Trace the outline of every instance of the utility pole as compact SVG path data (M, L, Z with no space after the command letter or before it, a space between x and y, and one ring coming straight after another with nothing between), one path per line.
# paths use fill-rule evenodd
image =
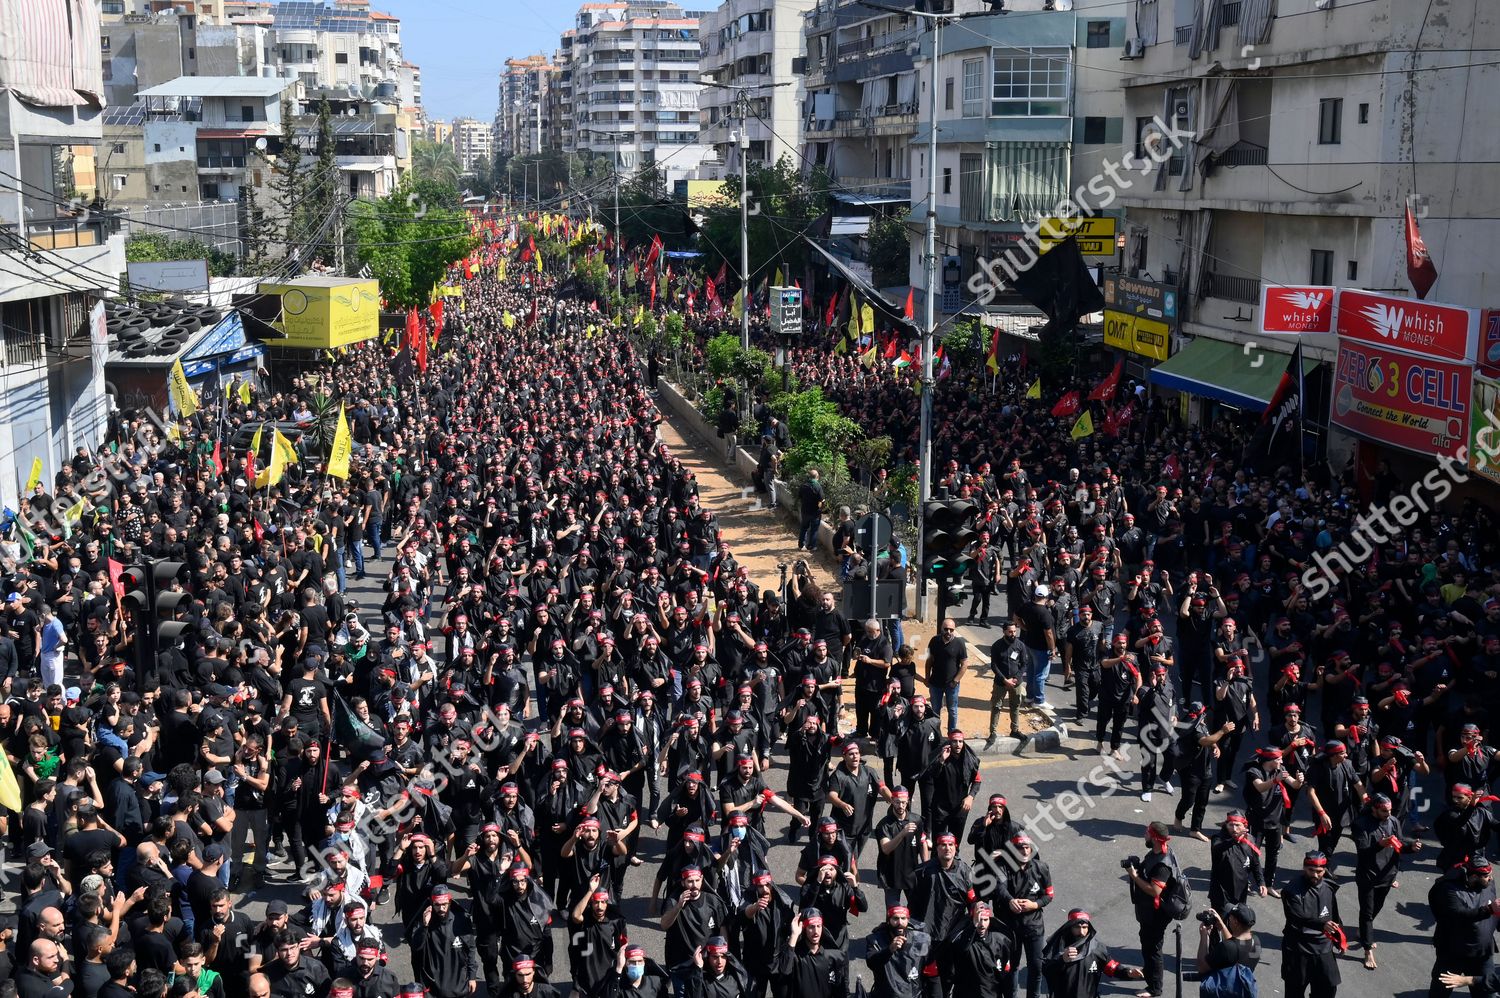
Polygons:
M748 157L749 141L747 127L748 96L742 90L736 100L740 124L737 140L740 155L740 196L741 218L740 247L742 284L741 295L741 348L747 352L750 348L749 318L750 314L750 276L748 242L748 210L750 194L748 187Z
M620 227L619 176L617 168L614 174L614 246L616 285L617 296L622 298L622 268Z
M935 303L938 267L936 256L936 178L938 89L937 85L943 18L933 16L933 47L930 65L929 92L930 101L929 132L927 147L927 189L925 251L926 280L922 345L922 385L919 440L920 469L919 474L919 511L931 497L933 393L935 388L933 359L936 315ZM925 620L928 598L926 573L919 571L918 592L918 620ZM918 530L918 549L923 546L923 532ZM917 560L919 566L923 565L923 551L919 550Z

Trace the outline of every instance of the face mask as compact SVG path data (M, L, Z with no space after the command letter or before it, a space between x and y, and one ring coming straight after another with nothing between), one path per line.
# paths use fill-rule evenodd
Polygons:
M731 829L732 838L736 840L742 840L746 838L747 828L739 827Z
M644 964L628 964L626 967L626 975L629 981L633 983L639 982L643 978L644 972Z

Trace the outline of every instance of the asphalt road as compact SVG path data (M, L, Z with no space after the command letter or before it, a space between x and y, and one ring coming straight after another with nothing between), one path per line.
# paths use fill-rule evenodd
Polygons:
M1171 821L1176 798L1157 793L1152 804L1139 801L1133 752L1125 762L1104 761L1093 749L1092 727L1061 752L1036 756L987 755L983 762L984 793L1005 792L1016 819L1026 825L1053 874L1057 894L1046 919L1049 930L1059 925L1070 907L1085 906L1117 959L1139 963L1137 932L1119 861L1142 852L1144 827L1151 820ZM1377 923L1379 971L1365 971L1357 953L1341 961L1344 994L1407 996L1425 995L1432 959L1426 897L1434 878L1433 849L1418 855ZM645 864L628 871L623 909L633 941L643 944L654 958L662 958L663 935L645 905L663 846L648 828L642 834L640 854ZM1282 921L1280 902L1264 898L1255 904L1265 956L1258 976L1261 995L1281 994L1279 950ZM863 882L873 910L851 924L851 969L868 984L872 977L863 962L865 937L883 916L882 895L874 880L874 845L865 851ZM238 904L258 920L268 900L280 898L299 911L304 885L290 878L289 866L272 866L268 885ZM772 813L766 827L773 843L769 858L778 883L792 886L800 847L786 844L787 817ZM1173 840L1173 847L1192 881L1194 906L1206 907L1209 845L1187 840ZM377 909L371 922L382 928L391 947L391 967L402 981L410 977L410 961L391 905ZM1352 847L1346 838L1332 877L1350 877L1340 894L1343 918L1352 936L1357 919ZM1298 874L1301 856L1311 837L1311 824L1304 807L1293 826L1299 840L1284 846L1281 883ZM351 593L368 616L383 602L378 583L390 562L369 562L369 579L351 585ZM1197 994L1190 972L1199 932L1192 917L1179 924L1187 980L1183 994ZM1241 799L1234 788L1211 802L1209 824L1217 823ZM998 634L994 628L966 627L963 632L973 645L985 650ZM557 972L566 974L565 931L556 929ZM1054 676L1050 699L1055 705L1071 705L1072 695L1061 692L1061 676ZM1167 993L1173 994L1174 940L1168 932ZM785 786L785 757L766 778L774 788ZM1072 706L1061 707L1059 721L1072 722ZM1123 984L1106 987L1126 994ZM966 607L953 613L962 621Z

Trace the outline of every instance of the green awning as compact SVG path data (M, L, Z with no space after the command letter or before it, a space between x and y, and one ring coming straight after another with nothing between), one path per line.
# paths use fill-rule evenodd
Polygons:
M1263 411L1274 394L1290 359L1289 355L1251 346L1199 337L1149 372L1148 379L1152 384L1211 399L1248 411ZM1318 361L1304 358L1303 367L1304 375L1314 370Z

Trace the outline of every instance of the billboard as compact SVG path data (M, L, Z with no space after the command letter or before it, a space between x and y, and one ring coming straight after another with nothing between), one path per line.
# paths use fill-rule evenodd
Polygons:
M1107 277L1103 283L1103 293L1106 304L1104 315L1104 341L1106 345L1161 361L1167 360L1170 350L1170 334L1178 328L1177 287L1123 277Z
M1472 369L1466 364L1379 347L1340 336L1329 422L1353 434L1427 455L1457 456L1469 441L1473 383Z
M342 346L374 338L378 335L380 294L378 281L353 279L313 277L301 279L283 284L263 284L258 288L261 293L281 296L282 317L276 324L287 336L276 345L300 349L324 349Z
M1263 332L1271 334L1328 334L1333 332L1336 289L1330 286L1275 286L1263 283L1259 314Z
M1480 317L1479 310L1428 302L1412 298L1347 289L1338 293L1336 330L1340 337L1380 349L1392 348L1422 355L1470 363L1476 355Z
M1500 378L1500 309L1486 309L1481 320L1480 340L1477 367L1484 373L1492 377Z
M1165 322L1106 309L1104 313L1103 338L1107 346L1148 357L1162 362L1168 358L1170 347L1170 330Z
M1117 231L1117 221L1114 217L1097 216L1088 218L1074 217L1054 217L1039 219L1036 236L1039 251L1045 252L1070 235L1075 236L1081 253L1090 257L1114 257L1117 253L1116 237Z
M207 260L184 260L176 261L127 262L127 280L135 291L188 292L207 291L210 286Z
M1468 457L1468 465L1471 471L1500 484L1500 381L1475 374L1473 381L1473 386Z

